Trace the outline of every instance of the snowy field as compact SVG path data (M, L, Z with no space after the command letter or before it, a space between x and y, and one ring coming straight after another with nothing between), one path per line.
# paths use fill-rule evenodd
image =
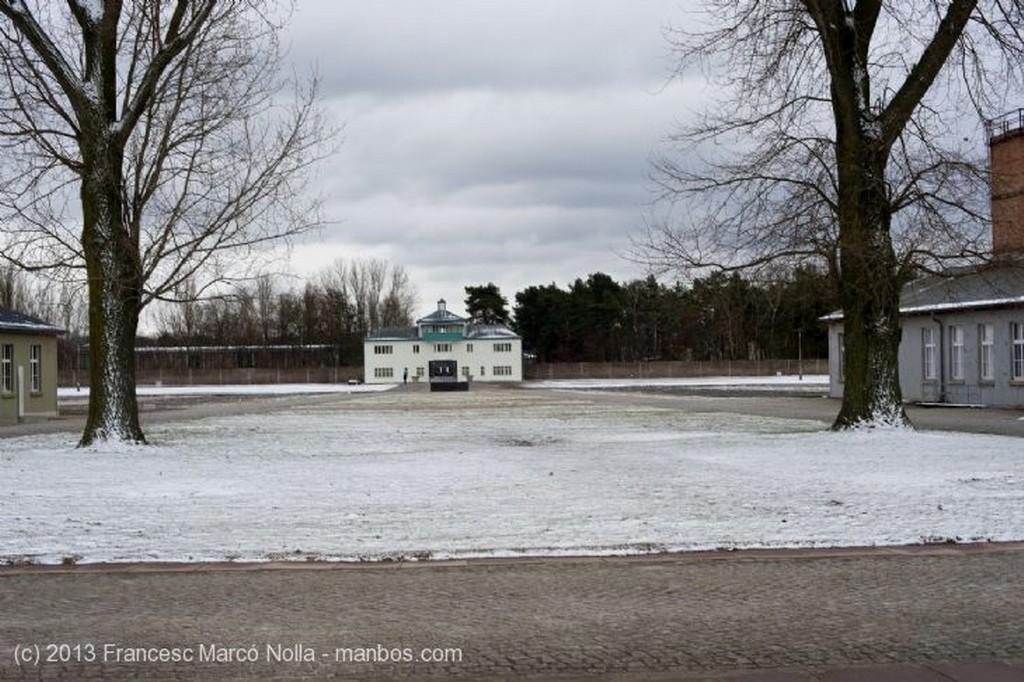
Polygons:
M695 414L625 395L567 391L482 389L464 395L393 391L340 397L270 413L163 423L149 427L152 446L75 450L75 434L49 434L0 440L0 562L274 560L367 560L539 555L597 555L719 548L840 546L955 541L1024 540L1024 463L1019 439L951 433L884 431L832 434L816 422L725 414Z
M602 389L670 388L725 388L738 392L769 389L775 392L782 392L827 394L829 390L829 375L807 375L800 377L789 375L778 376L747 376L725 377L720 376L706 377L630 379L592 379L536 381L526 383L527 388L573 390Z
M248 396L373 393L384 391L394 388L394 384L352 385L340 383L305 383L303 384L239 384L205 385L162 386L148 385L138 386L136 392L138 396ZM58 391L58 400L89 398L89 388L60 387Z

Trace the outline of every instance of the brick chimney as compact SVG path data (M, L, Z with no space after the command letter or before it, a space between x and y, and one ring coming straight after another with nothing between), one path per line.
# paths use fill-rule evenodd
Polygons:
M991 122L988 126L990 137L992 236L993 257L1024 257L1024 108Z

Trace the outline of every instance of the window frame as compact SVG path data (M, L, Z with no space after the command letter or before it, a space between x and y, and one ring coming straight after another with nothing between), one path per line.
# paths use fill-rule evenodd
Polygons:
M978 325L979 345L979 382L993 383L995 379L994 364L994 325L990 323L981 323Z
M957 382L963 382L965 379L965 333L963 325L950 325L948 329L949 341L950 345L949 354L950 380Z
M1011 335L1010 378L1012 382L1019 383L1024 383L1024 322L1011 322Z
M926 326L922 328L922 375L924 381L936 381L938 377L937 374L936 353L937 347L935 336L935 328L931 326Z
M843 332L837 332L838 352L838 379L839 383L844 383L846 374L846 363L845 340Z
M14 394L14 389L13 359L14 351L14 346L11 342L0 345L0 392L7 394Z
M42 344L30 344L30 392L38 394L42 392Z

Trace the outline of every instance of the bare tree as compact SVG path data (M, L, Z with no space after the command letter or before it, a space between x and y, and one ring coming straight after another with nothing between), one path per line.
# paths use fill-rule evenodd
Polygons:
M382 327L410 325L416 300L416 292L404 268L382 259L359 259L349 262L340 259L321 273L321 282L328 282L350 299L354 311L358 334L363 335Z
M22 271L11 263L0 263L0 305L10 309L17 309L27 313L25 306L27 300L25 283Z
M908 424L899 388L897 354L901 335L898 312L900 287L920 267L940 269L946 264L981 258L987 249L985 146L976 139L983 126L965 120L963 111L999 113L1007 93L1020 86L1024 38L1024 3L1020 0L892 0L795 0L778 4L750 0L706 0L718 26L706 32L672 34L683 68L702 62L728 95L673 140L690 156L659 159L654 174L665 196L690 215L656 224L637 239L639 258L662 267L732 270L818 261L834 275L844 312L846 369L843 401L834 429L869 423Z
M398 265L392 265L387 290L381 305L380 322L382 327L394 327L411 325L413 320L413 310L417 301L416 292L404 268Z
M67 0L63 3L0 0L0 74L5 86L0 97L0 144L10 162L4 169L0 205L6 211L4 256L28 269L84 266L88 282L91 386L89 414L81 445L103 440L143 441L135 398L134 345L140 310L153 300L176 300L179 292L190 290L200 296L216 284L246 276L262 247L318 226L316 201L303 199L307 172L329 149L330 133L318 116L315 79L304 85L282 77L277 37L291 4L245 0L134 0ZM79 202L70 200L72 190L78 190Z

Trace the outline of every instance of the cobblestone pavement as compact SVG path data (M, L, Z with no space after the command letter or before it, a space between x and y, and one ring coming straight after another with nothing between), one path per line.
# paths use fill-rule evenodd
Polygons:
M312 564L234 566L104 567L0 569L0 675L1 679L544 679L668 680L701 678L771 680L938 679L1024 679L1024 544L864 550L749 552L665 556L630 559L531 560L344 566ZM734 676L760 670L759 677Z

